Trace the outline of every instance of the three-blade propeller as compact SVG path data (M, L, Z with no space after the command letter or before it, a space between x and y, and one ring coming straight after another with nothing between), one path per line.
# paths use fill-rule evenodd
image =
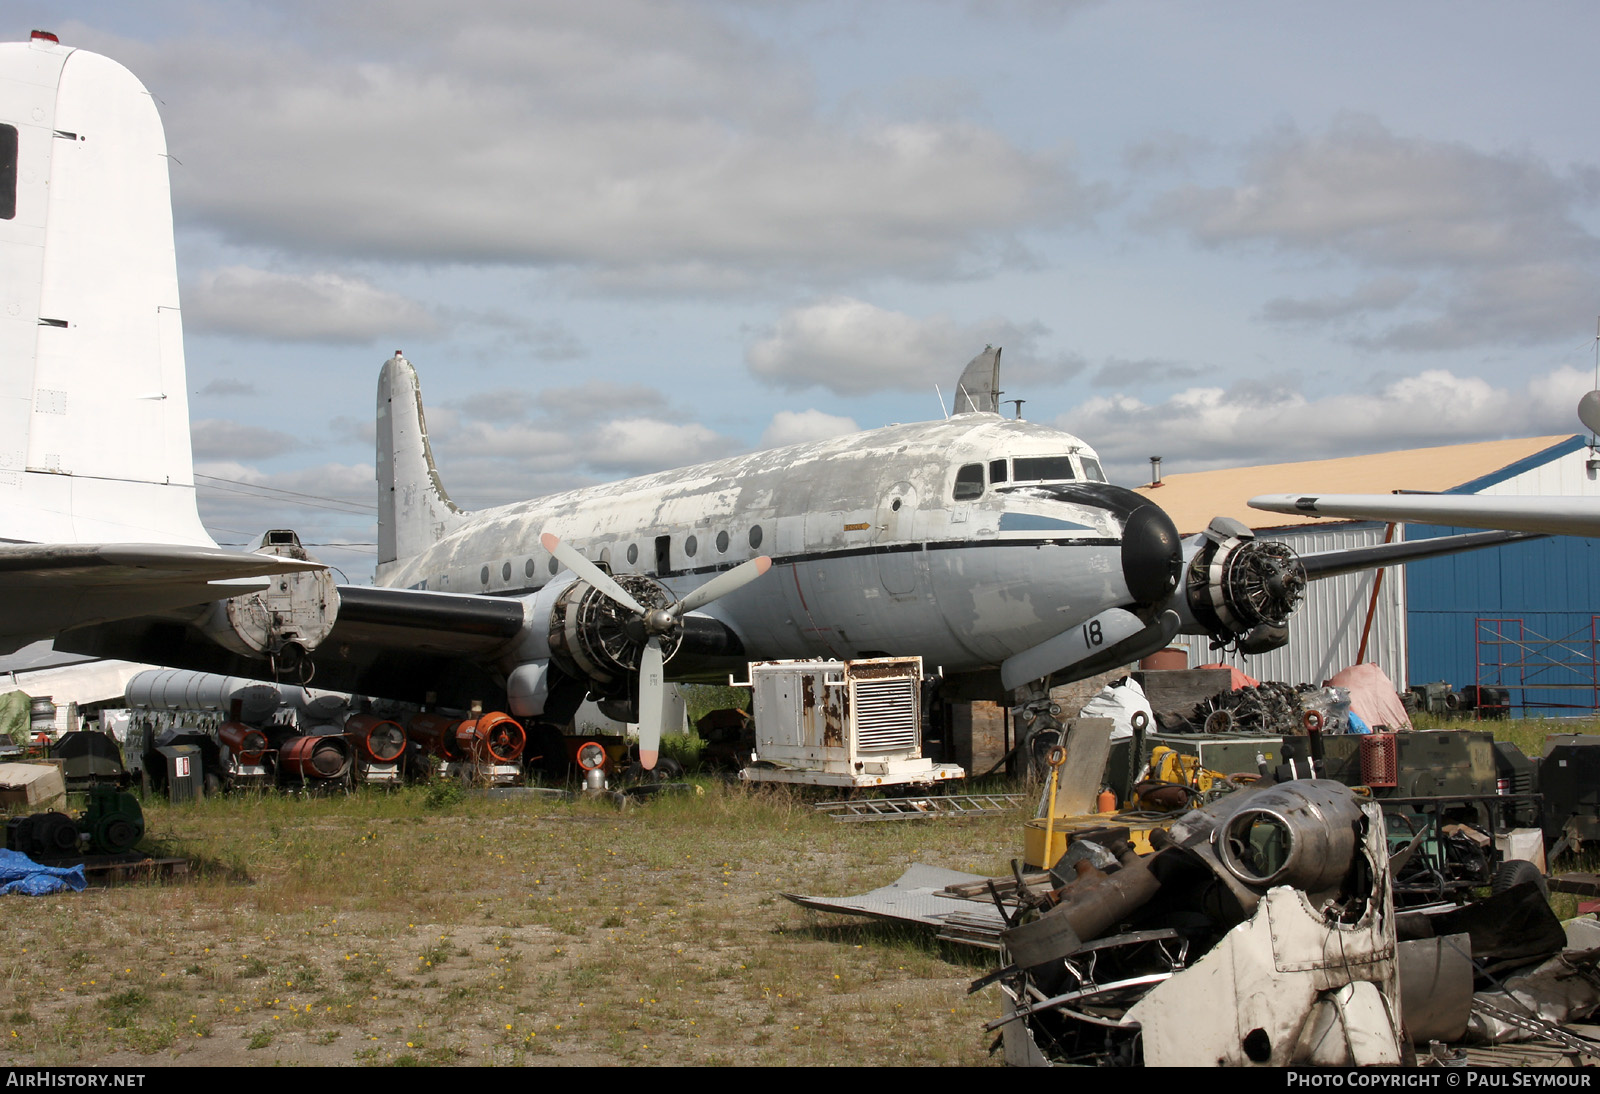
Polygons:
M641 656L639 672L640 763L647 770L652 770L657 762L666 708L664 665L665 659L661 639L671 634L686 613L696 610L740 588L766 573L773 563L769 556L759 556L718 575L666 608L650 610L645 608L616 581L574 548L547 531L539 537L543 548L583 580L619 605L636 615L647 637Z

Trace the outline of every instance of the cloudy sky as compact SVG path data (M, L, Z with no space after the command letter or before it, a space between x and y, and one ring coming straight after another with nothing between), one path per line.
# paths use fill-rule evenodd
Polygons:
M1593 384L1600 291L1600 149L1594 141L1592 49L1600 23L1593 3L1416 2L925 0L868 4L798 0L410 0L252 3L11 0L15 38L38 26L125 63L156 95L168 130L201 512L221 542L287 523L313 542L372 541L372 391L381 360L400 347L419 369L445 485L469 509L764 446L941 415L938 395L987 342L1003 346L1005 396L1096 446L1118 482L1143 482L1153 453L1169 472L1577 430L1574 405ZM356 581L370 574L371 549L324 551Z

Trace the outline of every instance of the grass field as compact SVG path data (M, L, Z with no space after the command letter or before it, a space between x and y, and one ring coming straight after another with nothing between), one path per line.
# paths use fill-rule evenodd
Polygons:
M1020 847L1019 818L847 825L814 816L792 795L708 785L703 796L662 800L622 812L605 805L468 800L432 808L423 789L319 799L241 796L184 806L147 805L150 841L197 864L191 878L5 902L7 971L0 985L0 1064L873 1064L970 1065L990 1062L983 1023L1000 1012L993 990L968 997L965 986L990 967L982 951L949 947L920 932L810 914L780 897L781 892L846 894L885 885L913 860L982 873L1003 873Z
M275 1064L911 1064L941 1066L992 1063L983 1024L1000 1012L994 988L968 997L966 985L991 967L984 952L940 944L924 932L807 912L781 898L783 892L840 895L888 884L915 860L983 874L1004 874L1021 848L1020 817L846 825L818 817L794 794L706 783L702 796L665 799L621 812L606 804L456 800L421 788L314 799L245 795L182 806L147 802L147 847L193 861L190 878L5 902L7 969L0 981L0 1064L246 1065ZM1596 722L1430 722L1425 727L1488 728L1537 757L1549 732L1600 732Z

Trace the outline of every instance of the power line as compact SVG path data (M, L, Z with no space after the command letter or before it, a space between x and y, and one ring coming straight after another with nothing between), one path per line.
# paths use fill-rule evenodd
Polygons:
M375 513L378 506L352 500L316 495L196 473L197 485L201 485L208 489L270 500L287 502L307 507L361 515Z

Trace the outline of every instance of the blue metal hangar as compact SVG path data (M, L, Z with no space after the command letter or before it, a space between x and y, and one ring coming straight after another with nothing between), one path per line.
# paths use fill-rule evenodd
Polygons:
M1445 679L1454 689L1473 684L1508 688L1512 705L1554 716L1600 708L1600 540L1553 537L1367 573L1311 583L1304 604L1290 622L1290 643L1281 649L1252 657L1211 649L1204 637L1185 638L1191 666L1216 661L1231 662L1258 679L1319 683L1358 660L1378 663L1399 688ZM1394 491L1498 495L1600 495L1600 456L1580 434L1497 441L1334 459L1169 475L1137 489L1167 510L1184 536L1202 531L1217 514L1235 518L1268 539L1281 540L1302 554L1382 543L1386 537L1420 539L1467 530L1353 521L1271 514L1249 508L1246 499L1265 493L1385 493Z

